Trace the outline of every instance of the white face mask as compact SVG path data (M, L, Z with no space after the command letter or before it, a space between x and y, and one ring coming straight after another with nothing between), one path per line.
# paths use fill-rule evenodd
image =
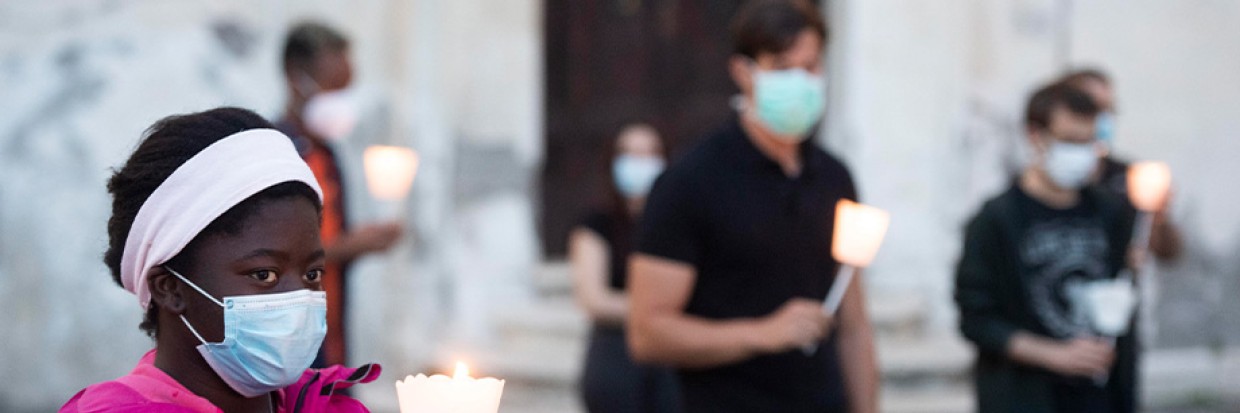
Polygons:
M340 141L346 137L352 132L358 121L359 115L356 101L350 88L317 93L312 96L305 106L302 116L306 126L311 132L329 141Z
M633 198L642 197L648 194L654 182L665 168L665 162L661 158L649 156L619 155L613 162L613 175L615 183L620 194L627 198Z
M1085 186L1088 182L1098 165L1099 159L1095 143L1070 143L1052 140L1044 155L1042 167L1046 175L1056 187L1063 189L1079 189Z

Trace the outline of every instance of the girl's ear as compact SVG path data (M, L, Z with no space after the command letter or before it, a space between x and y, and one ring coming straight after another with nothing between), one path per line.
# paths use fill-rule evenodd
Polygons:
M149 270L147 280L151 293L151 304L174 314L183 314L186 308L186 304L180 288L181 282L162 266L158 266Z

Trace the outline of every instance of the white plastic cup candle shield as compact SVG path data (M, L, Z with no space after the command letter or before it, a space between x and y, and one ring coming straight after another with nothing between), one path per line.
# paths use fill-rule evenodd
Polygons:
M1092 281L1079 286L1079 300L1096 332L1107 337L1118 337L1123 335L1127 332L1138 301L1137 294L1130 279L1120 279Z
M368 187L373 196L382 200L399 200L405 198L415 178L419 160L416 152L408 148L393 146L371 146L364 151L364 168Z
M1129 167L1127 178L1127 184L1130 200L1137 209L1144 212L1152 212L1157 210L1166 202L1171 182L1171 172L1168 165L1162 162L1136 162Z
M870 264L881 245L889 224L890 216L885 210L844 199L837 202L832 247L832 255L840 263L862 269Z
M400 413L497 413L505 381L487 377L476 379L469 376L466 364L458 362L455 374L451 377L440 375L427 376L422 373L416 376L407 376L405 380L395 382Z

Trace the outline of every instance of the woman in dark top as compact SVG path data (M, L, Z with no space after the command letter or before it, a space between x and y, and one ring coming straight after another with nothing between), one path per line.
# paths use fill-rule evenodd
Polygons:
M584 401L590 413L677 412L680 407L677 385L673 373L665 368L635 364L628 351L623 327L628 314L628 305L625 291L627 259L633 247L637 219L644 206L645 197L654 181L663 170L665 162L664 150L656 131L647 124L635 124L625 128L616 139L610 172L612 178L611 205L590 215L571 232L568 248L576 300L589 316L593 326L580 385Z

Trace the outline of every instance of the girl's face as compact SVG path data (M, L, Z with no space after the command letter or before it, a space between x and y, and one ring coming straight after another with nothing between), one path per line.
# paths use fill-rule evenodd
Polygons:
M298 195L264 202L243 222L241 231L235 235L220 233L204 238L198 247L191 268L173 268L218 300L231 296L280 293L303 289L320 290L325 258L319 235L319 215L312 202ZM223 308L184 284L180 290L186 304L185 316L207 342L223 341Z

